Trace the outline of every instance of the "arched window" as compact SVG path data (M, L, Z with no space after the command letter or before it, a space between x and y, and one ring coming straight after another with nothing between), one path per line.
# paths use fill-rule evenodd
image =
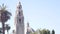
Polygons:
M20 9L23 7L20 5L18 5L17 8Z
M21 23L21 19L19 19L19 23Z
M20 13L19 11L19 15L20 17Z

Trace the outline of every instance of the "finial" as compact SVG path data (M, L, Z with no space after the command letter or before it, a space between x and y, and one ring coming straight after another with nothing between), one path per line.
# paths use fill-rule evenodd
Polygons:
M21 3L22 2L18 2L17 7L18 9L22 8Z
M20 0L18 0L18 6L20 4Z
M29 22L27 22L27 27L29 27Z
M22 4L20 2L19 0L19 4Z
M21 5L20 0L18 3L18 6Z

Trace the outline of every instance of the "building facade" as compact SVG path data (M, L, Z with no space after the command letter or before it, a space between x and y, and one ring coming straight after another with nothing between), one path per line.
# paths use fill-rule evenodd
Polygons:
M29 34L32 32L32 33L35 32L34 29L32 29L29 25L29 23L27 23L27 30L26 28L27 32L25 33L24 22L24 17L22 7L21 3L19 2L17 5L15 16L15 23L14 21L15 26L15 30L13 30L13 34Z

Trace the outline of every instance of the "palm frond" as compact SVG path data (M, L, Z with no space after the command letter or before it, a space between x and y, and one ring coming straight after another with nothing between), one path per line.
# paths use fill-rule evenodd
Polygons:
M6 22L9 18L10 20L10 17L12 14L6 10L6 5L5 7L3 3L0 11L0 22Z
M6 5L5 7L3 3L1 9L4 10L6 9Z
M6 14L11 16L12 14L6 10L5 11Z

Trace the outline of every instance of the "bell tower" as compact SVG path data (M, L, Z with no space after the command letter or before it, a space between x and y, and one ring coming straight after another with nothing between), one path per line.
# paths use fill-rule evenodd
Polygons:
M24 19L22 7L21 3L19 2L17 5L16 13L15 18L15 22L16 30L16 34L24 34Z

